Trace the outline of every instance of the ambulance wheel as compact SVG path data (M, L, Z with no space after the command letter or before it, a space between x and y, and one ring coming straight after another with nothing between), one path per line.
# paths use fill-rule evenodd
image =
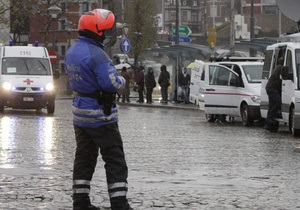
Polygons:
M208 122L215 122L216 120L216 115L212 114L206 114L206 118Z
M50 103L47 107L47 113L49 114L53 114L55 110L55 103Z
M300 136L300 129L295 129L295 119L294 121L295 113L295 109L293 108L291 109L290 118L289 127L293 135L293 136L297 137Z
M246 104L242 104L241 108L241 112L242 124L245 126L249 126L253 125L253 120L250 115L250 111L248 105Z

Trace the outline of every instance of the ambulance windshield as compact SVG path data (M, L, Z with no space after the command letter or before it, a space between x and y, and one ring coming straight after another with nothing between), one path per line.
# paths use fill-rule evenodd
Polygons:
M5 75L51 75L51 70L49 60L45 58L16 58L11 57L7 58L2 59L2 74Z

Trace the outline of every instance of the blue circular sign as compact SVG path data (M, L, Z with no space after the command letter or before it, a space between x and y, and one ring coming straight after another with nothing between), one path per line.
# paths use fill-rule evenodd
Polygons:
M125 38L123 40L122 38L121 45L121 51L124 53L128 53L130 51L130 47L131 47L129 39Z

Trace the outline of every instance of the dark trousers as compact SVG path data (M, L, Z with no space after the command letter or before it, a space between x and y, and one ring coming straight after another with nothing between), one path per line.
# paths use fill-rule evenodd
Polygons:
M269 103L267 117L267 119L274 119L277 115L277 114L281 107L281 94L278 90L271 88L266 88L266 91L268 95Z
M129 95L123 95L121 96L122 98L122 102L125 102L125 99L128 103L130 100L130 99Z
M168 100L168 87L161 86L161 90L162 100L163 101L167 102Z
M141 102L144 102L144 86L138 86L138 88L139 100L137 101Z
M127 182L128 170L125 159L122 140L119 131L117 123L112 123L96 128L85 128L74 126L77 144L74 163L73 174L73 196L74 204L76 200L85 199L89 196L90 182L96 167L99 148L104 162L105 162L106 176L111 205L111 209L127 209L128 207L126 195L127 189Z
M153 88L147 88L146 93L146 98L147 102L152 102L152 98Z

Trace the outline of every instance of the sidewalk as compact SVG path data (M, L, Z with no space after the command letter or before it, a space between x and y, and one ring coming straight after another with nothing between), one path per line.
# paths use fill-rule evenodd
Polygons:
M131 92L130 99L131 102L124 102L126 103L121 102L117 102L118 105L123 106L134 106L151 107L164 108L181 109L200 110L198 105L192 103L188 104L181 103L177 103L173 101L169 101L167 104L161 103L160 102L160 96L158 95L153 95L153 102L155 103L148 104L150 103L146 103L146 98L144 103L135 102L139 99L136 92ZM56 99L72 99L73 97L73 95L57 95Z

